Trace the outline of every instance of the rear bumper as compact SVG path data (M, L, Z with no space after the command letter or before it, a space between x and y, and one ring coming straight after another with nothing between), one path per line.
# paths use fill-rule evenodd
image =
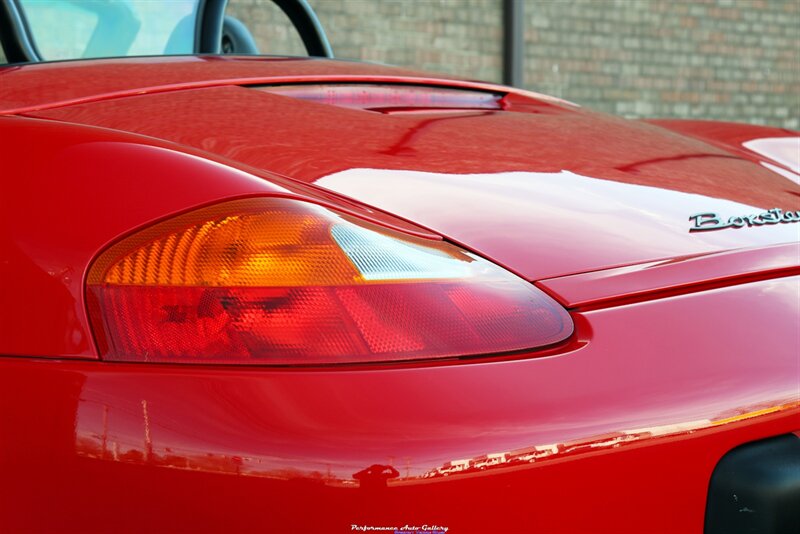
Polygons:
M440 525L452 532L703 532L708 485L718 460L738 445L800 429L800 394L798 390L798 276L759 282L575 314L578 335L562 354L428 365L322 368L300 370L134 364L13 358L0 358L0 470L3 474L0 501L0 531L139 532L143 531L240 532L262 531L351 532L353 526ZM353 477L368 467L392 465L398 475L373 475Z

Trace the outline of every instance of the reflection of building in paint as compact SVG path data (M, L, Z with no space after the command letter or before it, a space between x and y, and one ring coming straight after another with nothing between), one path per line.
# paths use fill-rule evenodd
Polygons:
M768 402L762 402L746 407L728 410L722 413L714 420L713 425L725 424L755 417L769 414L780 411L792 405L790 401L782 405L778 406ZM797 405L796 401L793 405Z
M593 451L612 449L640 440L679 433L687 434L714 425L710 419L702 419L693 421L607 433L556 443L532 446L499 453L489 453L469 459L452 460L423 474L421 478L428 478L470 473L495 468L519 466L547 460L557 457L589 453Z
M514 463L533 462L539 459L558 453L559 449L559 444L548 444L523 448L512 451L509 454L509 463Z
M595 436L588 439L581 439L564 442L560 447L562 453L569 453L577 451L583 451L601 448L619 447L623 442L632 441L638 439L639 433L617 432L613 432Z
M466 471L472 468L474 464L474 459L462 459L460 460L452 460L442 465L442 467L429 471L423 475L423 477L444 476L448 476L452 474Z
M474 459L474 467L478 469L484 469L504 464L508 461L508 453L492 453L480 456Z
M633 429L627 430L622 433L636 437L638 439L645 437L655 437L678 433L692 433L698 430L712 426L711 420L707 419L686 422Z
M335 487L356 488L361 484L351 474L364 466L346 462L333 462L329 459L284 458L237 450L209 452L208 444L196 436L187 434L185 444L177 445L174 437L166 433L174 431L155 408L156 403L144 399L126 404L114 403L83 397L78 406L78 415L74 432L76 453L84 458L157 467L284 480L303 480ZM798 408L800 402L794 397L780 401L761 402L725 411L712 418L611 432L575 439L561 443L549 443L448 461L438 467L430 467L432 462L415 467L412 457L405 457L405 476L395 475L385 481L388 487L418 483L423 479L441 480L446 477L526 468L534 463L616 449L631 444L673 435L686 435L743 420ZM408 476L413 471L420 474Z

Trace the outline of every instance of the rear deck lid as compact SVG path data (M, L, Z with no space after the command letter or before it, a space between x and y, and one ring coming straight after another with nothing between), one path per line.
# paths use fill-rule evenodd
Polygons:
M231 165L280 174L327 190L406 219L434 231L506 267L531 281L643 263L742 249L753 249L800 241L800 185L740 154L651 125L599 114L522 92L497 95L495 86L408 77L379 68L365 84L432 88L461 89L470 105L455 109L375 109L371 106L345 106L263 90L265 86L287 86L273 62L268 66L275 83L266 76L267 67L252 62L263 76L257 82L169 91L115 98L26 112L33 116L113 128L169 140L227 158ZM320 73L313 84L354 83L347 75ZM302 72L306 83L312 83L314 62L309 62ZM226 68L246 78L244 62ZM474 92L485 92L484 107ZM324 62L319 68L330 71L332 63ZM361 64L358 71L365 76L368 69Z

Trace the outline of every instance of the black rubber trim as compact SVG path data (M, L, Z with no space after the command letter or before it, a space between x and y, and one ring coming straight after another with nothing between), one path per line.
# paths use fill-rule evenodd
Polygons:
M709 488L705 522L705 534L800 534L800 438L793 433L743 445L727 453L718 463L712 475Z
M287 16L297 30L306 48L308 55L314 57L318 57L333 58L333 52L330 44L318 18L306 0L272 0Z
M222 33L224 15L227 4L227 0L200 0L198 6L198 14L196 22L194 52L198 54L219 54L221 51Z
M8 63L23 63L40 61L40 55L31 38L31 33L24 15L15 0L2 0L0 4L0 40Z
M221 54L233 54L258 55L259 53L257 45L252 35L247 27L239 20L229 15L225 15L223 23L221 46Z

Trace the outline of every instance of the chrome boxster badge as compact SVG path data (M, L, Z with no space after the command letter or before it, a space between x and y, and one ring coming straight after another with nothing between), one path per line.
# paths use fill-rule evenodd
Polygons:
M694 223L689 232L717 230L728 228L737 228L768 225L772 225L780 223L793 223L800 222L800 211L784 211L778 208L774 208L759 214L736 216L729 217L726 222L719 214L713 212L690 215L689 220Z

